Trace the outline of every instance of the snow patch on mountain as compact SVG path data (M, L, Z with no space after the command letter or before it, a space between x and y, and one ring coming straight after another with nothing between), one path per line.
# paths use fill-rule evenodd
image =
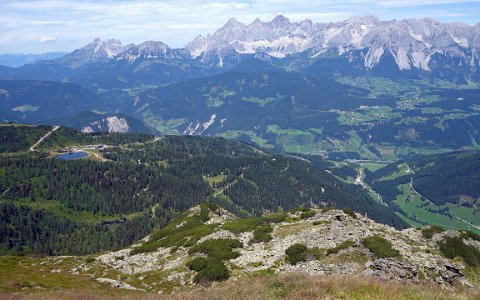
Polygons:
M451 35L450 35L454 41L456 43L460 46L466 48L470 47L469 46L469 44L467 40L468 39L463 38L459 38L455 36Z

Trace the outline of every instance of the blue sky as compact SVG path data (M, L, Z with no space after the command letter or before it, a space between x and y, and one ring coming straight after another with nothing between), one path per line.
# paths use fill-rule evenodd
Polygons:
M182 47L199 33L205 35L224 25L230 17L236 17L240 22L249 23L258 17L263 21L269 21L280 13L294 21L300 21L308 18L316 22L326 22L343 20L353 16L374 14L383 20L431 17L443 22L465 22L473 26L480 21L480 0L461 1L447 0L405 0L401 1L385 0L326 0L322 1L310 0L280 1L268 0L204 1L196 0L168 0L164 1L142 0L133 1L93 0L47 0L43 1L23 0L0 0L0 53L39 53L53 51L70 51L85 45L96 37L120 39L124 44L141 42L147 40L162 41L173 47Z

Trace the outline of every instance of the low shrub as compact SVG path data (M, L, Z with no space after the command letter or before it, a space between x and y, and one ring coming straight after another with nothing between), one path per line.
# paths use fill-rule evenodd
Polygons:
M315 216L316 212L315 214L315 211L309 210L311 211L303 212L300 216L300 218L303 219L307 219L312 217Z
M141 245L132 249L130 253L131 255L155 251L160 247L174 247L171 249L175 249L181 246L192 246L201 238L213 232L217 225L213 224L203 224L210 219L209 214L210 210L217 210L218 206L208 203L204 203L200 205L200 213L192 215L190 211L186 211L162 229L154 231L151 235L149 241L148 241Z
M201 257L193 259L186 264L188 268L197 272L194 278L194 282L199 283L214 281L222 281L229 278L229 272L223 261L225 260L237 258L240 254L236 251L232 251L233 249L242 247L242 243L238 240L232 239L215 239L213 240L207 240L190 248L188 252L189 254L202 253L208 256L206 257Z
M348 215L355 219L357 218L357 217L354 210L353 210L349 208L345 208L347 209L343 209L343 212Z
M240 248L244 245L238 240L234 239L214 239L210 240L207 240L199 244L195 245L189 249L188 254L202 253L212 258L223 260L228 259L232 259L236 258L240 255L237 251L231 251L236 248Z
M308 248L304 245L299 243L293 245L286 249L287 260L288 260L290 264L295 265L300 262L303 262L307 260L307 252Z
M268 214L262 217L266 223L279 223L285 221L288 215L285 213L275 213L271 214Z
M173 247L177 248L181 246L186 246L186 247L194 245L195 243L203 237L212 233L213 233L217 225L213 224L205 225L202 224L192 228L184 226L178 228L176 234L172 233L163 237L158 239L152 238L148 241L141 245L132 249L130 253L132 255L142 253L150 252L154 251L160 247Z
M432 238L434 234L443 232L444 230L441 226L435 225L431 225L430 227L424 228L422 230L422 236L428 239L430 239Z
M294 214L298 212L310 212L311 210L310 208L300 207L296 208L294 208L287 211L289 213Z
M332 222L330 221L325 220L321 221L315 221L311 224L315 225L319 225L328 224Z
M326 207L322 208L322 213L325 213L330 211L334 209L335 208L329 207Z
M203 282L218 281L223 281L228 279L229 277L229 272L223 261L219 260L213 263L207 264L205 268L198 272L197 273L194 278L194 282L199 283Z
M201 257L202 258L197 258L187 263L187 267L191 270L197 271L194 277L194 282L199 283L214 281L223 281L229 278L229 272L222 260L209 257L205 258Z
M230 222L223 225L222 226L223 229L230 231L233 233L238 234L243 232L252 231L259 225L265 222L263 218L259 217L255 217L257 218L250 218L242 219Z
M480 235L469 230L464 230L460 232L463 239L472 239L476 241L480 241Z
M207 263L207 258L203 257L199 257L187 262L186 266L191 270L198 271L199 271L205 268Z
M87 257L85 261L87 263L91 263L95 262L96 259L93 257Z
M400 257L400 252L397 250L392 248L392 246L391 242L382 237L378 235L374 235L363 239L362 244L367 248L378 258L396 257Z
M251 243L253 243L268 242L272 240L272 238L271 234L273 230L272 226L269 224L265 225L261 225L256 228L253 233L253 237L251 241Z
M218 205L211 203L204 203L200 205L200 209L201 209L200 213L198 217L201 222L204 223L208 221L210 219L209 214L210 211L214 211L214 212L218 210Z
M318 247L313 247L315 248L311 248L307 249L306 260L314 260L312 259L318 260L322 260L326 255L326 250Z
M476 267L480 265L480 250L473 246L465 244L461 237L446 237L439 243L439 247L444 256L448 258L452 259L456 257L462 257L469 266Z
M354 245L355 243L354 241L348 240L337 245L336 247L328 249L327 251L327 255L328 255L332 254L337 253L342 250L347 249Z
M279 223L285 221L288 215L285 213L276 213L272 214L268 214L262 217L247 218L234 221L222 225L223 229L231 231L233 233L238 234L244 232L251 231L255 230L258 226L265 225L272 223Z
M141 253L145 253L152 252L156 250L160 247L158 243L158 241L149 241L139 246L135 247L131 250L129 254L131 255L135 255Z

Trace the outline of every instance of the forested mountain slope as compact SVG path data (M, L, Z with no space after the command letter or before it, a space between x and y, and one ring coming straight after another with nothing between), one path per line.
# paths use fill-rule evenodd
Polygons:
M393 206L398 206L403 215L420 224L432 223L451 228L462 228L480 231L480 151L459 151L418 157L410 160L396 162L374 172L366 171L366 179L373 189L382 195L384 201Z
M26 123L38 122L42 120L70 116L77 114L85 110L97 109L101 111L106 108L107 104L106 100L98 94L80 86L69 83L60 82L28 80L0 80L0 109L8 113L7 119L9 118Z
M275 211L301 206L322 205L352 208L381 222L403 228L406 224L388 208L376 203L362 189L342 182L326 172L306 162L292 158L268 154L244 143L216 138L186 137L168 136L158 139L148 135L132 134L86 134L63 128L54 131L33 153L1 155L0 159L1 251L7 253L81 254L123 247L143 237L154 227L159 227L179 212L205 201L215 202L242 216L259 215L266 210ZM61 161L50 157L66 145L84 149L91 155L87 160ZM104 150L92 149L85 145L105 143ZM14 130L6 133L15 135Z

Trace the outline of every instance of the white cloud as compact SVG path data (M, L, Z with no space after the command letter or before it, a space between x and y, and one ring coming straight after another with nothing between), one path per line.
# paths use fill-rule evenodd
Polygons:
M40 39L40 43L49 43L53 42L57 40L57 37L49 36L42 36Z
M102 38L118 38L124 43L138 43L148 40L162 41L173 47L182 47L200 33L204 35L214 32L216 28L222 27L231 16L242 22L248 24L258 17L263 21L269 21L279 14L283 14L292 21L300 21L308 18L315 22L327 22L343 20L356 15L377 15L381 20L431 17L444 21L462 21L474 24L480 20L480 0L335 0L160 0L11 0L0 0L0 52L14 52L69 51L82 46L98 36Z

